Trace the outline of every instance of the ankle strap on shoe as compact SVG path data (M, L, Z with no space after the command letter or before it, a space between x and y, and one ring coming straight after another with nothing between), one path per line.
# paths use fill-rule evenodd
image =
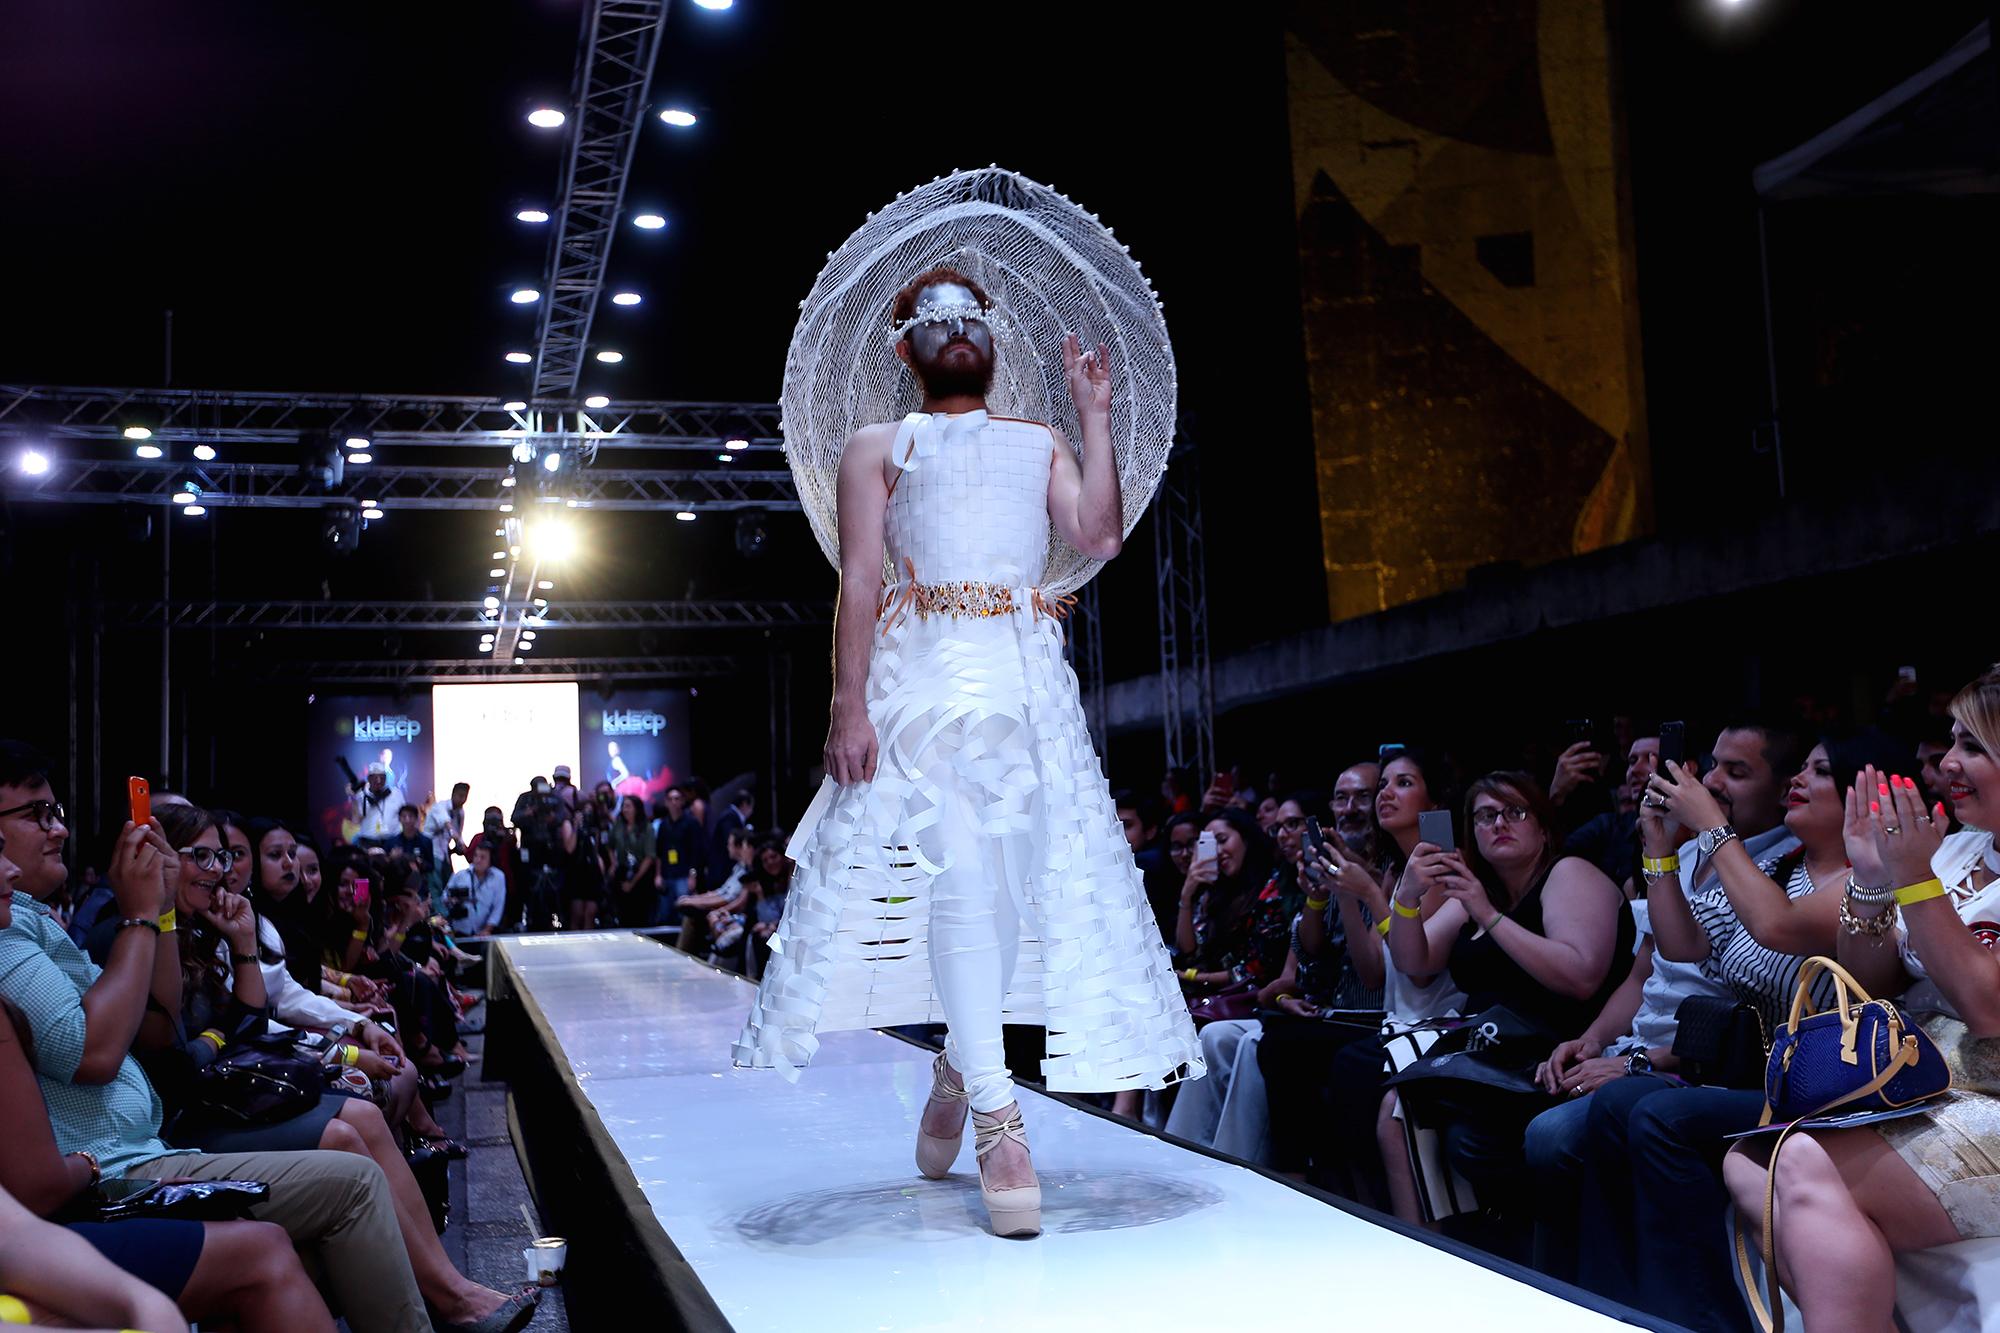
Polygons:
M946 1081L946 1071L948 1067L945 1055L940 1051L933 1064L933 1086L930 1094L933 1099L945 1102L964 1101L970 1094L961 1079L960 1087L954 1088Z
M992 1150L1002 1138L1012 1139L1024 1148L1028 1147L1024 1123L1017 1104L1014 1111L1004 1119L998 1118L997 1113L972 1112L972 1117L975 1134L975 1157L982 1157Z

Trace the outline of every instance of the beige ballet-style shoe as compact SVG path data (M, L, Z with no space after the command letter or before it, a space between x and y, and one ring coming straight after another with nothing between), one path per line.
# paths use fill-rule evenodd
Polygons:
M948 1138L929 1135L924 1131L922 1112L919 1121L916 1160L921 1175L928 1179L937 1180L946 1178L961 1149L964 1120L961 1112L959 1129ZM954 1089L946 1080L947 1059L941 1051L934 1060L930 1101L965 1104L968 1095L963 1086Z
M1028 1149L1024 1123L1016 1102L1010 1114L971 1112L975 1134L975 1150L981 1166L981 1196L989 1214L995 1235L1001 1237L1024 1237L1038 1235L1041 1230L1041 1191L1039 1183L1012 1188L994 1189L987 1186L983 1169L985 1156L1003 1139L1011 1139Z

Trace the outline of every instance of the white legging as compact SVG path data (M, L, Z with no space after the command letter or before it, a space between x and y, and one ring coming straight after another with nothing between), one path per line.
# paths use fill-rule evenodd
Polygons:
M1004 886L999 847L976 833L963 818L947 817L942 827L952 864L932 882L928 947L932 978L948 1029L945 1050L950 1064L959 1071L974 1111L994 1112L1014 1102L1016 1095L1004 1057L1001 1011L1019 953L1020 921L1014 899Z

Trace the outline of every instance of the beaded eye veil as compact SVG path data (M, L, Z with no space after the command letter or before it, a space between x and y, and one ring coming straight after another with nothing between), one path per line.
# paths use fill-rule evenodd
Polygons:
M921 407L921 388L894 348L913 328L937 321L980 322L991 336L994 374L985 402L991 414L1049 423L1077 447L1083 439L1063 368L1063 338L1073 331L1085 349L1107 344L1112 377L1111 440L1120 480L1123 532L1129 535L1158 487L1176 431L1177 370L1159 299L1125 245L1099 219L1056 189L997 166L949 174L905 193L867 219L827 260L802 306L788 352L781 398L781 430L802 506L827 559L838 565L837 496L839 457L848 437L860 426L898 421ZM937 267L954 267L985 290L993 304L983 309L963 287L939 282L909 320L890 321L891 300L914 276ZM1051 527L1042 589L1050 595L1072 593L1101 567L1060 539Z

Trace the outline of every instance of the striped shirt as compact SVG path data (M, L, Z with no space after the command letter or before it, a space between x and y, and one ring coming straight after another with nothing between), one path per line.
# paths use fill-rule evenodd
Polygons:
M128 1052L110 1083L82 1084L73 1082L85 1053L86 1017L81 998L101 974L50 915L48 908L18 892L13 899L12 923L0 933L0 993L22 1012L33 1034L37 1077L60 1152L88 1151L96 1157L105 1177L116 1175L132 1165L178 1152L159 1139L163 1107L149 1080Z
M1705 975L1727 987L1737 998L1756 1006L1768 1035L1787 1019L1805 956L1780 953L1756 941L1731 906L1719 880L1689 899L1690 910L1709 938L1711 952L1701 966ZM1784 890L1793 901L1816 890L1801 857ZM1835 1000L1832 978L1824 973L1816 981L1812 999L1817 1009L1829 1008ZM1778 858L1760 862L1757 868L1769 878L1779 866Z

